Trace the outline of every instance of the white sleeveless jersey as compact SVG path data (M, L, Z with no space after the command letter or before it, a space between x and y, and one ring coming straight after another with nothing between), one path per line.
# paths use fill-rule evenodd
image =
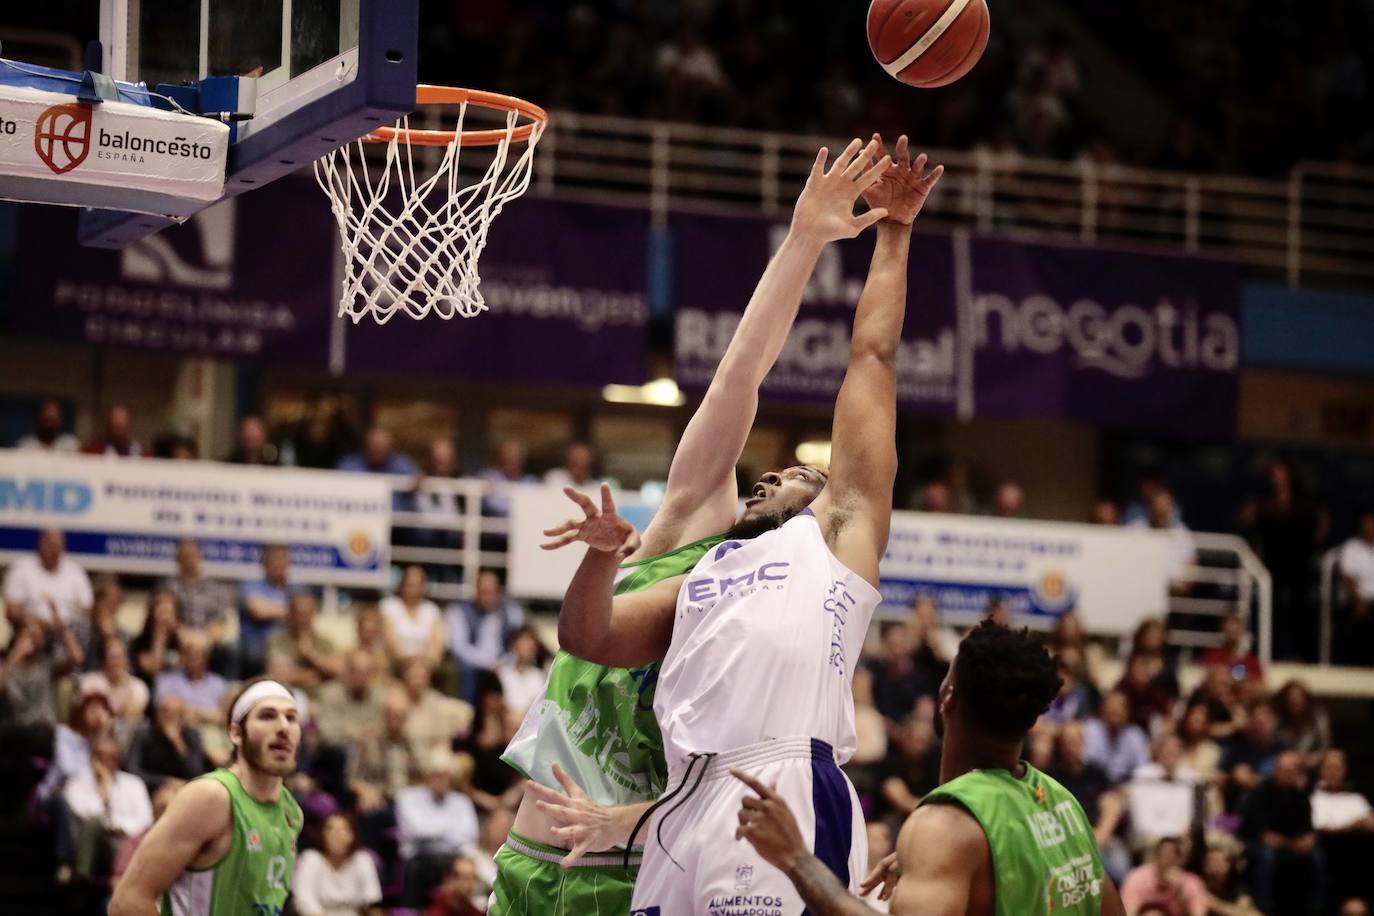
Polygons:
M856 741L851 680L879 594L873 586L837 560L827 546L814 513L807 509L775 530L746 541L727 540L711 549L688 575L679 592L671 643L659 670L654 709L663 734L665 755L671 772L681 771L691 753L724 752L773 739L807 737L828 741L841 764L852 756Z

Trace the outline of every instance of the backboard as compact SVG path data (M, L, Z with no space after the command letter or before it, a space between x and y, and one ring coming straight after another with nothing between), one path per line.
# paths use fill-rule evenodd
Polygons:
M415 106L419 0L101 0L101 37L104 72L118 80L145 81L152 90L159 84L184 84L215 76L250 76L256 79L256 101L250 117L233 122L225 186L225 197L256 188L306 166L324 154L412 111ZM101 247L121 247L171 224L167 219L102 210L83 212L80 231L81 243Z

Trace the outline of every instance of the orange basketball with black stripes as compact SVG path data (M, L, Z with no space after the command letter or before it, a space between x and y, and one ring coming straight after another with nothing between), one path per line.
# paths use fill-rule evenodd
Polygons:
M879 63L895 78L906 84L923 88L932 88L951 84L969 72L981 57L987 45L990 27L990 15L985 0L872 0L868 13L867 30L870 47Z

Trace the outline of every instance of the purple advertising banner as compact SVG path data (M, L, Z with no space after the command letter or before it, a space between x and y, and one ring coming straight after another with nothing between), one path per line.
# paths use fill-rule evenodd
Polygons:
M1240 270L1235 264L1196 258L979 238L972 240L972 297L967 323L974 347L973 372L974 411L978 416L1059 417L1096 424L1204 437L1226 437L1235 432L1240 344Z
M327 365L330 326L337 299L334 271L336 243L328 204L313 181L286 179L261 190L224 201L177 226L117 251L80 247L76 241L76 209L32 206L23 208L19 230L18 277L14 330L20 334L239 360L258 360L320 366Z
M707 387L770 256L787 233L787 224L763 219L676 214L669 220L674 244L674 376L684 389L700 392ZM806 289L798 318L778 360L762 387L763 396L776 400L833 402L846 370L855 307L863 287L873 249L872 231L859 238L827 246ZM956 313L950 240L947 236L916 234L912 244L907 310L898 357L898 400L904 409L935 413L953 413L956 399Z
M401 316L379 327L366 319L347 328L345 363L349 369L436 374L475 379L594 385L643 382L645 369L649 216L644 210L525 198L508 205L491 225L489 241L480 261L481 287L489 310L471 318L409 320Z

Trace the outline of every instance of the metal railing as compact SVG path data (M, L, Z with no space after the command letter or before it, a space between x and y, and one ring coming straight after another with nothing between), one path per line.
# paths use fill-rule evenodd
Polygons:
M1301 162L1285 181L1135 168L1110 162L1033 159L1010 151L931 149L932 159L946 165L946 176L925 207L923 221L931 226L966 227L1015 236L1069 238L1088 243L1176 247L1190 253L1240 261L1262 274L1296 286L1304 282L1367 284L1374 280L1374 169ZM819 145L843 145L845 139L651 121L556 111L536 155L535 189L540 194L640 205L650 210L659 226L674 209L786 214L802 188ZM431 108L418 117L431 127L451 126L450 113ZM462 153L473 167L484 167L491 152L473 148ZM421 155L438 156L433 147Z
M1187 648L1206 648L1222 644L1219 622L1213 626L1213 620L1238 612L1246 621L1247 631L1253 629L1257 635L1257 655L1266 667L1272 660L1272 582L1268 571L1245 539L1229 534L1188 532L1197 551L1194 563L1187 568L1181 581L1190 587L1188 594L1170 595L1168 641L1174 645Z

